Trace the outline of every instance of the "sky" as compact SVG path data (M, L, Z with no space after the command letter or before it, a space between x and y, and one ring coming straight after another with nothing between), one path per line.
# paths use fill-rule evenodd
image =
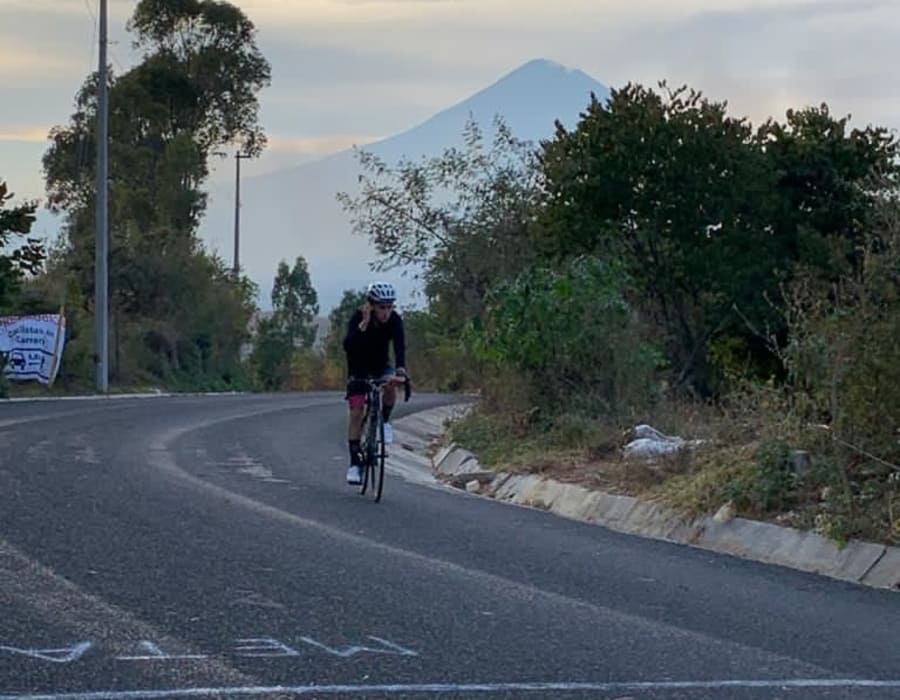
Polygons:
M612 88L631 81L653 86L660 80L695 87L711 98L728 101L732 113L759 122L770 116L783 119L785 109L824 102L838 115L851 114L856 125L874 124L900 129L900 80L893 71L900 62L900 0L558 0L549 4L546 0L233 0L258 27L258 44L272 66L272 85L260 93L260 118L270 143L263 157L243 164L242 171L250 176L313 160L355 144L363 144L401 132L474 93L528 60L542 57L582 70ZM44 197L40 162L51 127L67 123L79 85L96 66L98 0L0 0L0 175L20 200ZM110 0L110 62L116 71L125 71L136 61L125 25L138 0ZM231 178L233 165L228 159L214 170L213 178Z

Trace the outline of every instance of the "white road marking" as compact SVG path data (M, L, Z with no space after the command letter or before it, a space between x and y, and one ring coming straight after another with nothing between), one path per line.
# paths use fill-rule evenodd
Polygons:
M21 648L17 647L0 645L0 651L8 652L55 663L68 663L80 659L92 646L91 641L83 641L75 644L69 647L49 649Z
M160 647L151 641L143 640L140 644L141 648L149 653L145 655L125 656L120 656L114 657L118 660L129 660L142 661L151 660L156 661L163 660L204 659L209 657L203 654L169 654L161 650Z
M238 655L249 657L271 657L300 656L299 652L293 649L273 638L263 637L265 638L245 638L236 640L239 645L235 650Z
M214 687L195 687L149 690L123 690L38 694L0 695L0 700L154 700L175 697L212 696L218 697L278 694L299 696L351 694L358 697L362 694L399 694L420 693L431 694L553 691L558 693L595 691L599 692L752 689L820 689L853 688L900 689L900 680L830 679L794 679L679 681L585 682L509 682L463 683L352 684L277 686Z
M305 643L316 647L330 654L344 658L348 658L360 653L366 652L382 654L390 654L404 656L418 656L417 652L403 647L380 637L369 635L368 638L377 642L381 646L376 648L360 645L352 645L341 649L328 646L310 637L305 636L301 638Z

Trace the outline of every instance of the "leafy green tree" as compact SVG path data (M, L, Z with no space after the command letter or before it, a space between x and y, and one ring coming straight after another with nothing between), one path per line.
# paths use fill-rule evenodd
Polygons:
M263 389L269 391L277 391L285 388L290 378L291 362L294 350L294 346L285 329L272 317L260 319L258 324L251 361L255 369L255 374L258 382Z
M515 369L530 382L530 397L534 404L552 410L582 410L607 417L622 416L649 406L654 397L654 373L661 360L660 354L641 337L637 315L624 296L626 278L622 265L591 257L576 257L558 266L534 265L510 280L499 283L490 293L484 325L468 335L476 357Z
M271 299L274 311L274 317L285 332L293 345L309 348L315 343L316 330L315 319L319 312L318 297L312 284L306 260L298 255L291 269L285 260L280 262L274 282Z
M0 312L16 311L23 312L18 308L22 282L26 275L38 272L44 263L46 252L40 240L28 236L34 223L37 204L31 202L8 208L7 204L13 197L4 181L0 178ZM8 396L8 384L1 370L6 366L7 356L0 351L0 398Z
M743 323L732 309L739 306L748 317L769 313L762 293L776 291L779 274L785 267L774 252L778 244L769 224L774 206L773 174L762 152L755 146L753 128L744 120L727 117L725 104L707 101L700 93L682 88L672 91L664 87L664 95L634 84L613 91L607 105L594 99L571 133L558 124L556 138L545 144L541 158L545 177L546 201L536 239L544 253L558 259L581 254L595 254L611 260L621 260L634 286L630 296L663 329L664 342L679 384L709 391L707 352L709 341L727 328L737 328Z
M236 5L218 0L140 0L127 27L138 35L134 46L143 50L149 60L144 63L155 70L149 83L163 104L178 98L180 108L169 113L167 135L172 138L183 130L190 131L202 153L207 156L216 145L238 143L243 153L259 154L265 146L265 136L258 124L258 92L270 83L272 70L255 43L257 32L253 24Z
M780 206L774 221L774 232L789 259L820 270L824 279L835 281L839 276L858 272L870 232L876 227L879 208L885 193L896 192L900 182L900 144L896 135L881 126L850 130L848 118L835 119L826 104L787 112L784 125L769 119L759 130L758 139L777 175L775 186Z
M345 289L339 303L329 312L328 321L328 332L324 345L324 354L330 361L343 366L345 362L343 339L350 320L354 313L362 306L366 299L366 289L357 290Z
M558 125L556 137L544 145L541 157L547 195L535 238L543 253L559 259L585 252L623 261L634 284L630 297L661 327L677 384L707 393L716 388L722 365L744 364L763 376L777 370L778 363L756 328L786 339L786 330L779 304L781 286L790 280L798 263L815 265L829 280L853 263L875 206L886 189L867 185L872 174L886 175L889 189L897 187L897 141L883 129L848 130L847 120L834 120L825 107L789 112L784 126L771 120L755 132L745 120L728 117L725 103L712 102L685 87L672 91L662 83L662 95L635 84L613 92L606 105L593 100L571 133Z
M312 285L306 260L298 255L292 268L283 259L279 264L275 278L271 298L273 310L271 316L260 321L252 360L259 381L266 390L278 390L284 388L290 381L292 362L296 349L309 350L315 341L316 330L315 319L319 311L317 294Z
M246 153L259 153L266 143L258 121L257 93L270 81L270 68L256 45L256 31L249 19L233 4L208 0L140 0L128 25L137 34L135 45L143 55L140 63L122 75L110 77L110 278L111 310L122 331L115 342L157 377L174 373L204 381L211 370L231 381L253 305L247 281L224 275L221 261L206 254L195 233L207 203L202 188L209 174L209 160L223 147L235 145ZM60 250L53 273L73 278L88 308L93 291L94 171L97 74L88 77L76 98L76 109L68 125L54 128L43 161L51 209L66 211L65 243ZM210 321L206 335L193 332L201 317ZM226 347L232 355L227 361L214 360ZM181 290L190 290L187 304ZM228 337L208 335L228 332Z
M184 231L193 230L206 203L198 189L208 175L207 162L216 149L234 143L245 153L258 154L265 145L265 137L258 123L258 92L270 82L270 67L256 45L256 29L240 9L226 2L207 0L140 0L128 25L138 35L134 46L143 51L143 61L119 78L112 77L110 99L111 177L114 196L121 187L122 209L144 226L165 223ZM51 205L68 209L89 209L93 195L94 133L97 75L89 76L76 98L76 111L67 127L56 127L51 133L52 144L44 159Z
M0 178L0 310L9 309L19 288L24 275L38 272L43 264L46 254L43 244L37 239L28 236L35 219L37 203L27 203L7 209L7 204L13 197L4 181Z

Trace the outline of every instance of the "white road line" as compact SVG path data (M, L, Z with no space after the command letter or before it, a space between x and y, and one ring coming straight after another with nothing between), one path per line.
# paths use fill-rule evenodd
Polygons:
M11 403L26 403L76 401L111 401L133 399L138 399L196 397L239 396L252 395L257 392L242 392L238 391L228 392L161 392L145 392L110 394L94 394L16 397L0 400L0 405Z
M175 697L212 696L220 697L237 696L257 696L271 694L285 694L298 696L372 693L387 694L423 693L430 694L458 693L555 691L560 693L593 691L601 692L686 690L764 689L820 689L851 688L900 689L900 680L830 679L801 679L678 681L590 682L500 682L463 684L441 683L314 685L280 686L214 687L178 688L154 690L120 690L38 694L0 695L0 700L151 700Z

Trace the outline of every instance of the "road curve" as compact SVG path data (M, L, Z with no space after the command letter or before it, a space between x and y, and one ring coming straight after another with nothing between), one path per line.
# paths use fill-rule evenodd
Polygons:
M345 406L337 393L166 397L0 403L0 700L12 697L84 700L201 697L533 698L900 698L900 657L897 646L900 595L615 532L541 512L408 482L389 473L383 501L376 505L345 485ZM398 414L451 402L453 397L417 395Z

